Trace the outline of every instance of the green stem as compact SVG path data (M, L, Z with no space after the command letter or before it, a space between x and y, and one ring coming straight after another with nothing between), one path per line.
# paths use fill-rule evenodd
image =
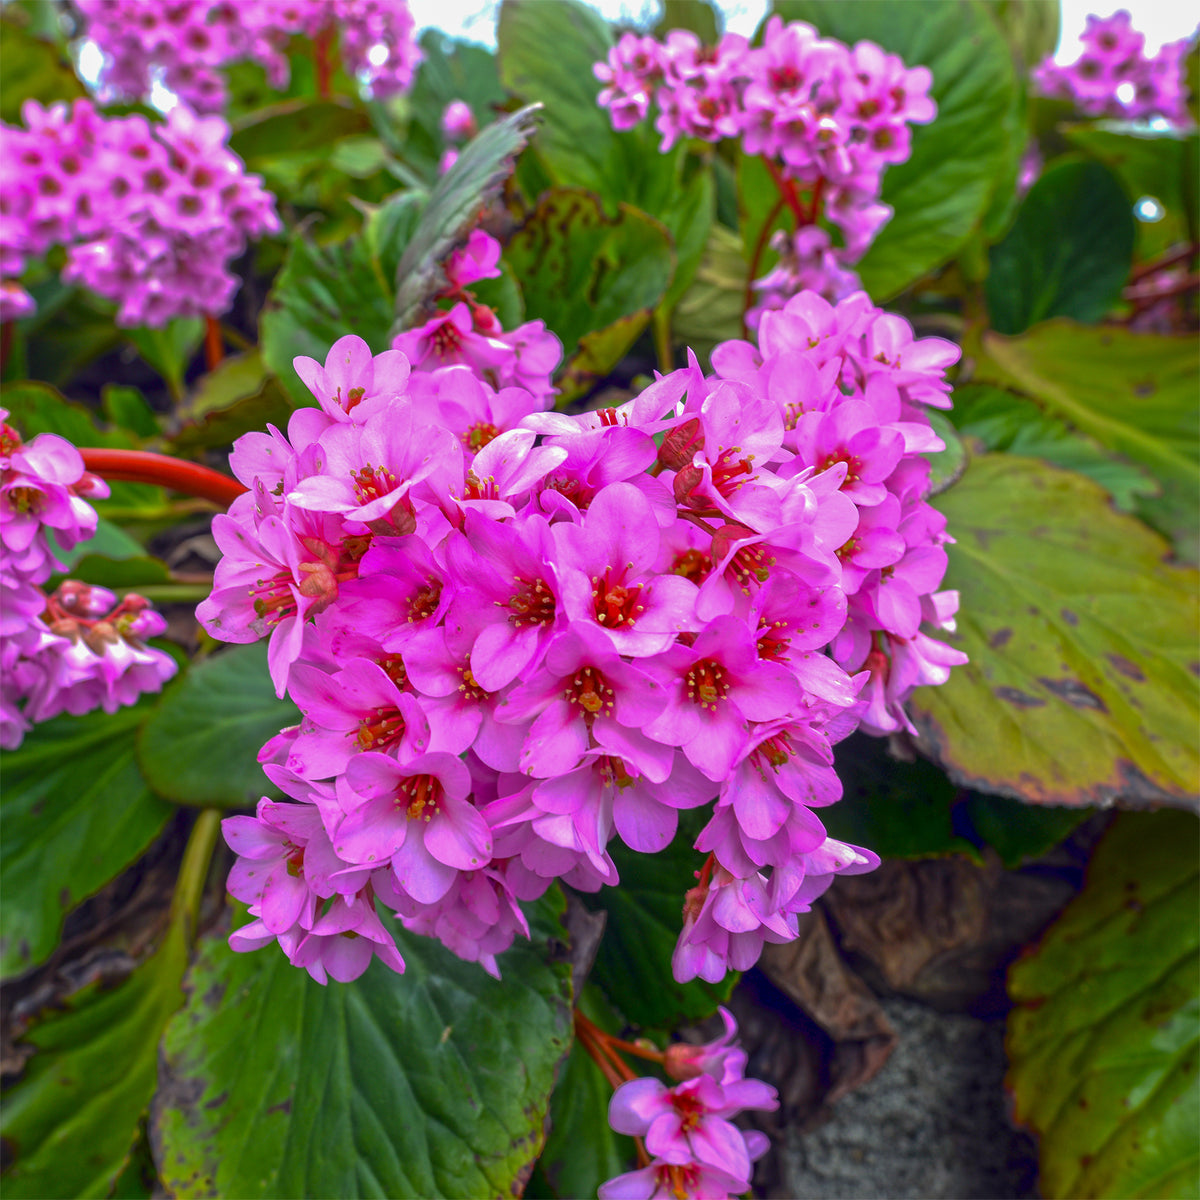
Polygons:
M671 314L664 304L654 310L652 321L652 329L658 368L664 374L670 373L674 368L671 333Z
M190 584L151 584L115 589L124 592L133 592L154 603L198 603L208 597L212 591L212 585Z
M200 905L211 861L220 831L221 811L210 807L202 811L193 828L186 847L171 905L171 920L173 925L182 922L189 943L195 932Z

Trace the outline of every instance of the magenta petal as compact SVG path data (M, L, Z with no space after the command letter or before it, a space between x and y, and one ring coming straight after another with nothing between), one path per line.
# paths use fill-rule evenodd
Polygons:
M614 802L613 819L618 833L628 847L642 853L656 853L670 844L677 830L678 816L676 809L657 802L643 787L636 786L618 789Z
M392 870L397 883L406 893L421 904L432 904L441 899L452 886L458 870L435 859L426 848L422 836L413 836L408 838L392 859Z
M616 1089L610 1101L609 1123L616 1132L634 1136L641 1136L647 1131L652 1120L669 1105L669 1099L665 1099L666 1087L662 1082L649 1076L626 1082Z
M437 861L465 871L475 870L485 865L491 859L492 835L481 814L467 802L453 802L443 798L441 811L429 824L425 832L425 847Z

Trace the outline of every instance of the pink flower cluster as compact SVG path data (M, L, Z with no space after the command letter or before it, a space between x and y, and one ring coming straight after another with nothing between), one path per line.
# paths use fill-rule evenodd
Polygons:
M297 358L295 367L321 407L296 411L286 429L242 437L229 461L249 490L212 528L224 556L198 616L213 637L239 643L269 636L272 677L304 715L263 749L267 775L292 799L225 822L228 841L240 853L229 886L256 919L232 937L237 949L278 943L315 977L354 978L374 955L399 964L374 902L488 969L525 923L520 906L560 878L585 891L619 882L607 845L613 836L648 854L672 842L680 810L717 802L696 847L710 856L687 900L675 971L680 981L752 965L763 943L796 937L798 916L838 873L869 871L876 857L830 839L812 810L841 796L830 745L865 718L878 731L906 724L902 703L912 686L944 680L957 654L920 631L922 620L947 626L958 597L937 590L946 565L944 521L926 502L929 451L940 449L923 407L949 405L944 372L959 350L935 338L913 342L910 328L857 293L836 307L807 292L762 319L762 349L728 342L714 354L718 374L706 379L694 359L620 407L572 415L544 411L548 396L492 380L497 365L464 350L458 364L425 371L429 331L375 357L357 337L340 339L324 364Z
M780 308L793 296L804 290L815 292L836 303L860 289L861 284L855 272L842 266L828 232L819 226L807 225L790 234L783 230L777 230L770 239L771 248L779 255L779 262L767 275L752 283L753 288L760 294L758 304L746 311L745 320L748 329L757 331L763 312Z
M0 748L15 750L32 724L68 711L76 716L101 706L107 713L134 702L142 692L158 690L178 669L172 657L145 644L145 639L165 632L165 623L144 598L130 593L121 601L109 590L66 579L50 597L39 586L64 567L57 556L95 535L98 516L85 497L104 498L109 492L103 481L85 471L79 451L62 437L44 432L26 444L6 421L8 413L0 408Z
M1140 119L1159 117L1182 127L1191 123L1186 104L1187 94L1183 67L1191 42L1187 39L1163 45L1157 54L1149 58L1144 52L1144 36L1132 28L1130 13L1122 9L1106 19L1089 14L1085 31L1079 36L1084 48L1073 64L1061 66L1050 57L1034 70L1033 79L1046 96L1068 100L1089 116Z
M99 84L104 101L145 98L158 82L199 113L215 113L225 107L226 91L220 68L246 58L262 63L273 87L284 88L289 83L290 67L286 53L290 39L297 34L314 39L338 35L345 71L363 84L374 98L386 98L409 88L422 55L414 37L415 22L404 0L170 0L160 3L143 0L77 0L85 21L84 36L99 46L105 60Z
M681 1081L669 1088L656 1078L633 1079L617 1088L610 1102L609 1123L616 1132L644 1138L646 1150L655 1157L648 1165L605 1182L598 1190L599 1200L724 1200L750 1191L752 1163L768 1149L767 1135L755 1130L744 1131L733 1124L732 1117L747 1110L772 1111L778 1107L776 1089L758 1080L745 1078L747 1053L731 1044L738 1026L728 1009L719 1008L726 1030L718 1040L702 1045L675 1043L666 1051L665 1067L671 1078Z
M839 299L845 265L858 262L892 212L880 199L881 179L888 165L905 161L911 154L910 124L933 121L937 108L928 94L932 79L927 67L907 68L899 58L864 40L851 48L835 40L822 38L812 26L774 16L767 24L762 45L754 48L740 35L726 34L715 47L704 47L690 30L672 30L663 42L627 32L594 71L603 85L598 102L609 109L616 129L630 129L646 117L653 103L658 109L655 127L662 135L661 150L668 151L681 136L713 141L738 137L746 154L766 156L787 184L810 190L811 200L805 211L796 204L797 224L815 226L821 216L841 231L843 246L815 260L812 246L799 253L811 260L804 287L821 280L815 266L826 260L835 268L818 289L830 299Z
M60 102L45 110L34 100L21 108L26 128L0 126L0 156L11 169L0 202L0 273L19 275L27 255L40 254L56 243L68 247L63 279L80 284L119 304L117 322L123 325L160 325L177 316L216 315L228 310L239 282L228 264L246 248L247 240L281 229L273 198L226 146L230 128L218 117L199 118L181 105L174 108L163 124L153 125L140 115L106 119L83 99L70 108ZM22 291L24 311L2 315L27 315L33 303Z

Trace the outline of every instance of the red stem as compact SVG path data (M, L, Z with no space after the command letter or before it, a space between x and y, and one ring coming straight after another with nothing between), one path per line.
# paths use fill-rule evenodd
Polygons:
M248 490L238 481L201 465L168 456L139 451L87 447L80 449L86 470L107 479L146 483L165 487L178 492L208 500L226 508L239 496Z
M826 182L824 176L819 176L813 187L806 225L812 225L816 224L820 215L819 211Z
M1147 276L1186 261L1200 253L1200 243L1181 246L1167 252L1161 258L1140 265L1131 272L1130 279L1130 284L1134 284Z
M784 197L781 195L772 208L760 232L753 251L745 290L743 310L743 333L747 332L744 314L752 307L754 299L753 283L759 275L761 260L774 223L784 205Z
M206 367L209 372L214 370L223 362L224 354L222 336L219 324L215 317L210 314L205 315L205 349Z
M315 42L315 58L316 80L319 97L326 100L330 98L332 73L330 55L334 31L332 25L327 25L317 36Z

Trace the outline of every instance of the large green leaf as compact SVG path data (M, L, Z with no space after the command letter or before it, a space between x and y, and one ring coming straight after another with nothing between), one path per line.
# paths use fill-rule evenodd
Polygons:
M140 731L137 744L139 763L151 785L166 798L184 804L252 808L260 795L275 794L256 757L263 744L285 726L298 723L299 714L291 702L276 698L268 667L266 642L229 649L194 665L181 679L169 686Z
M1053 464L1087 475L1107 490L1122 511L1134 511L1140 497L1159 495L1160 487L1144 468L1105 450L1092 438L1071 430L1063 420L1042 412L1032 400L989 384L968 384L954 388L953 422L961 433L982 442L986 449L1042 459Z
M506 248L505 260L520 285L527 319L542 318L563 342L564 360L562 371L569 383L568 391L577 391L615 365L648 321L652 310L662 299L672 278L673 258L669 235L659 222L622 203L614 219L606 216L598 196L581 190L555 189L543 193L534 211ZM615 336L591 337L611 331Z
M196 823L180 868L167 933L158 951L115 988L99 982L86 984L39 1022L23 1040L37 1049L18 1084L6 1092L0 1125L9 1159L3 1177L5 1196L35 1199L52 1196L91 1197L148 1194L137 1190L139 1170L126 1171L144 1136L142 1119L156 1085L159 1039L168 1018L184 1001L181 982L188 963L190 942L218 829L215 813L206 813Z
M600 87L592 71L593 64L604 59L614 40L610 27L594 10L577 0L559 0L551 5L539 0L503 0L497 28L499 79L508 91L527 102L543 102L547 117L533 144L553 180L563 185L590 188L609 200L634 199L622 190L614 190L613 170L614 136L607 111L595 103Z
M499 959L503 980L494 980L475 964L464 963L436 942L395 929L407 972L399 977L377 962L354 984L319 986L273 946L251 954L233 954L222 938L205 941L188 978L189 1002L168 1027L164 1043L164 1084L152 1113L152 1134L161 1175L168 1191L177 1196L296 1197L430 1196L469 1197L517 1195L545 1140L544 1123L556 1070L569 1046L572 997L568 964L553 961L553 948L567 936L558 921L562 895L555 890L537 906L533 943L520 941Z
M17 974L44 960L55 947L68 911L126 868L159 834L172 810L169 804L152 794L137 767L134 755L135 733L146 714L146 703L109 715L97 710L82 717L64 715L34 727L19 749L5 754L0 809L5 835L0 841L0 884L5 898L0 910L0 975Z
M463 148L452 168L437 182L415 226L395 272L395 321L392 327L393 336L416 322L422 310L447 283L443 265L445 259L455 247L462 244L485 208L513 171L514 161L533 134L538 117L538 108L532 105L489 126Z
M362 110L343 100L313 100L295 99L283 101L256 112L238 121L229 139L229 148L241 157L249 170L259 171L273 159L320 150L327 154L332 144L342 138L362 133L370 129L370 121Z
M148 1105L155 1088L159 1036L169 1016L183 1004L181 982L187 963L187 945L182 928L173 930L162 950L114 989L95 982L70 998L67 1009L41 1025L26 1039L38 1049L19 1084L5 1094L1 1128L14 1157L3 1177L5 1197L38 1200L49 1196L106 1197L133 1150L140 1115Z
M607 922L591 977L628 1023L644 1028L671 1029L688 1020L697 1020L710 1015L727 999L739 975L731 970L717 986L701 980L679 985L673 978L670 960L680 933L685 892L695 886L695 876L705 858L691 846L707 817L706 809L681 813L680 829L670 847L653 855L636 853L615 839L608 848L621 877L620 885L583 898L590 907L607 911Z
M1082 124L1060 126L1059 130L1068 142L1115 170L1134 202L1146 195L1156 199L1166 211L1158 222L1137 221L1137 237L1140 259L1153 258L1174 244L1188 238L1191 221L1187 210L1189 169L1194 170L1194 149L1200 135L1193 131L1151 129L1146 123L1090 122ZM1189 145L1193 154L1190 165L1188 157ZM1190 197L1194 204L1194 188Z
M333 342L347 334L359 335L378 353L388 348L394 313L394 279L401 256L415 227L422 197L412 193L393 200L369 216L360 233L340 243L320 247L302 232L294 235L284 267L276 279L260 320L262 360L277 377L296 406L312 405L314 399L293 369L293 358L304 355L323 363Z
M1067 162L1051 167L1039 178L1025 198L1005 239L992 248L985 292L992 325L999 333L1016 334L1049 317L1064 316L1087 322L1099 321L1117 301L1131 267L1135 232L1129 197L1110 170L1097 162Z
M705 358L718 342L741 337L746 274L747 267L742 254L742 242L738 235L722 225L714 224L710 230L703 257L692 283L673 311L673 327L676 338Z
M803 20L850 46L865 38L900 56L908 67L923 65L931 69L938 117L931 125L914 127L911 159L886 170L881 199L896 211L857 268L867 290L878 301L885 300L959 253L988 210L999 181L1011 174L1025 144L1015 127L1018 87L1012 56L998 28L981 5L957 0L911 0L900 5L889 0L775 0L775 10L787 20Z
M936 500L954 537L945 585L961 592L957 633L946 638L971 657L942 687L917 689L910 706L929 748L957 782L1035 802L1075 805L1107 802L1195 804L1199 788L1197 746L1196 572L1164 563L1165 542L1136 519L1114 512L1101 488L1082 476L1014 455L986 455L973 460L962 480Z
M1118 328L1089 328L1058 318L1013 339L986 332L976 364L975 379L1017 389L1111 450L1147 468L1162 486L1162 496L1141 501L1139 513L1174 541L1178 555L1196 562L1198 513L1200 509L1200 408L1196 404L1196 380L1200 365L1200 347L1195 338L1132 333Z
M1009 991L1017 1006L1008 1018L1009 1086L1014 1094L1018 1118L1040 1134L1040 1193L1049 1198L1190 1198L1200 1194L1200 1157L1197 1153L1197 1129L1200 1125L1200 949L1196 916L1200 900L1197 821L1184 813L1121 814L1095 852L1085 886L1034 951L1010 970Z

